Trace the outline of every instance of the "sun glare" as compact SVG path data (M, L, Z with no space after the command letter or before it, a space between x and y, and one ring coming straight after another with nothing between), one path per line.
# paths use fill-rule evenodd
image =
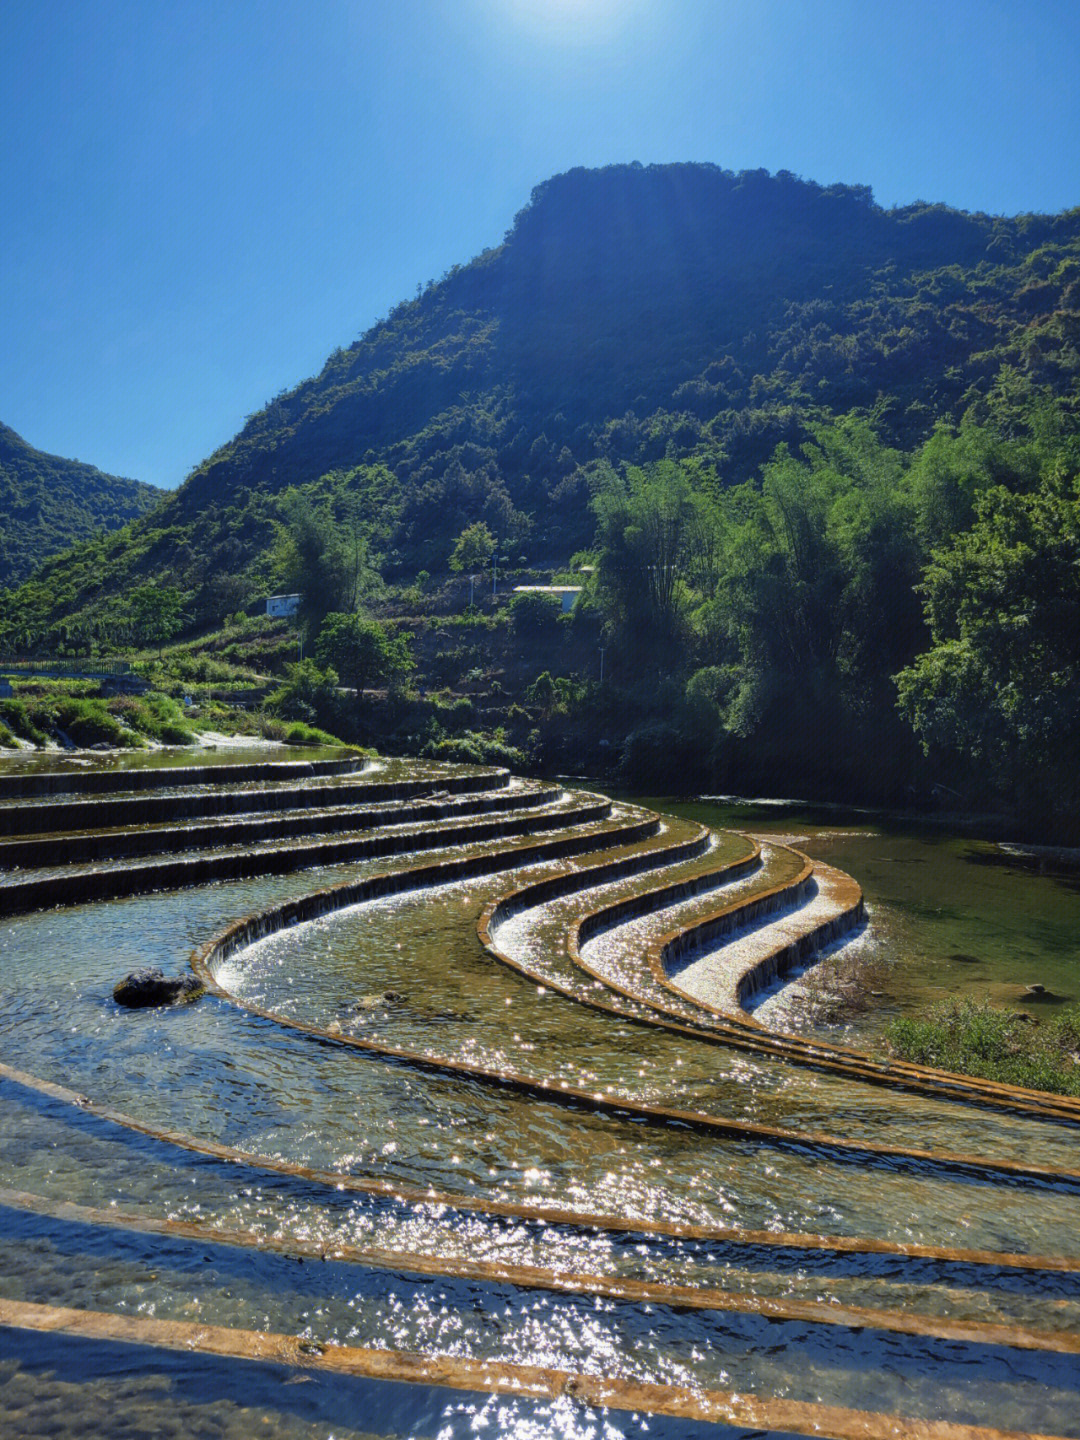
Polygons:
M536 38L549 42L569 45L595 43L613 36L639 6L632 0L501 0L500 8L514 21Z

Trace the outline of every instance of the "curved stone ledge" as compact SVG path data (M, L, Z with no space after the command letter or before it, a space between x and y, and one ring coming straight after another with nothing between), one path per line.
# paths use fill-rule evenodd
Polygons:
M780 1296L757 1296L749 1293L588 1272L558 1270L517 1262L434 1256L406 1250L338 1243L330 1249L315 1242L251 1236L248 1232L224 1228L213 1231L189 1221L150 1218L116 1210L93 1209L74 1204L55 1204L40 1196L0 1190L0 1204L55 1221L61 1226L77 1225L165 1238L176 1241L326 1261L414 1276L463 1279L565 1295L587 1295L620 1303L669 1306L685 1310L749 1315L845 1328L868 1329L962 1343L991 1344L1050 1353L1080 1353L1080 1334L933 1316L908 1311Z
M565 947L572 964L602 985L608 998L583 994L548 974L537 971L499 947L497 929L522 911L575 892L623 877L613 872L625 863L635 866L631 873L649 873L704 853L709 844L709 830L701 825L698 835L689 840L649 852L628 862L605 862L552 880L531 883L496 899L483 912L477 926L480 941L493 957L524 976L555 991L580 1004L630 1022L671 1030L694 1038L715 1039L713 1032L667 1020L654 1006L596 972L581 959L579 944L580 929L590 918L574 922L569 928ZM653 907L643 902L650 897L680 890L689 882L676 882L614 904L601 907L595 914L600 917L641 901L643 914ZM707 872L708 885L716 885L729 868L753 864L759 851L714 871ZM642 1014L618 1003L619 999L630 999L652 1013Z
M472 773L440 775L390 781L365 780L361 777L343 779L340 786L307 788L299 785L253 790L203 790L173 795L155 795L114 799L45 802L42 806L17 803L0 805L0 836L12 837L53 832L159 823L172 820L309 808L325 805L329 796L342 795L372 803L389 800L417 798L433 793L466 794L509 787L509 771L499 768Z
M925 1067L889 1061L880 1062L861 1051L774 1032L740 1010L737 1016L710 1011L672 985L664 971L656 978L684 1004L696 1004L702 1012L700 1020L692 1020L681 1010L667 1007L605 976L584 961L579 946L609 925L687 897L664 898L682 887L678 882L599 910L570 926L566 946L568 956L582 973L603 986L609 997L585 996L549 976L541 977L499 948L492 927L535 902L514 901L523 891L503 898L516 905L516 910L496 915L502 900L487 909L478 927L481 941L497 959L533 979L588 1007L615 1015L628 1022L659 1027L703 1041L767 1055L826 1073L843 1074L870 1084L1025 1115L1055 1123L1080 1123L1080 1101ZM626 999L652 1013L641 1014L617 1002ZM625 905L635 913L610 920L610 915ZM754 856L732 863L752 869ZM659 962L655 954L649 959L655 975Z
M569 1399L595 1409L651 1414L704 1423L807 1436L830 1436L838 1440L948 1440L1056 1440L1052 1436L1021 1435L988 1427L905 1417L807 1401L758 1397L751 1394L624 1379L607 1379L599 1375L486 1359L338 1345L325 1346L290 1335L99 1311L90 1311L1 1299L0 1326L42 1334L63 1335L119 1345L144 1346L175 1350L189 1356L204 1355L377 1380L421 1384L480 1395L508 1395L518 1399ZM956 1341L969 1340L968 1334L955 1333Z
M260 760L247 763L133 768L101 770L38 772L22 775L0 775L0 801L64 794L98 794L223 783L283 780L362 772L372 763L363 756L350 754L340 758L317 760Z
M571 927L567 942L567 954L577 969L602 985L611 993L631 1001L650 1013L642 1021L701 1039L703 1029L693 1025L676 1011L663 1009L648 997L604 974L584 959L581 948L592 938L619 925L719 887L758 869L761 863L760 846L752 840L749 853L700 876L667 884L601 907L585 915Z
M804 857L804 871L787 890L780 888L746 904L742 910L725 911L664 939L649 949L649 963L652 973L664 986L710 1014L732 1018L744 1013L745 1001L866 918L862 892L856 881L839 870ZM820 893L823 886L838 899L836 911L787 940L781 938L767 953L748 961L736 974L717 986L720 997L712 1002L678 984L674 977L675 966L692 952L753 925L757 921L793 910L790 919L797 924L800 907Z
M254 817L219 820L205 824L37 836L0 842L0 870L41 868L56 864L78 864L217 847L229 842L252 844L264 840L292 838L314 832L329 833L372 829L382 824L394 826L483 813L505 813L554 804L563 792L554 785L539 785L446 801L409 800L384 802L395 809L348 803Z
M431 1207L543 1225L562 1225L584 1233L598 1231L614 1235L659 1237L666 1240L702 1242L730 1247L741 1260L741 1246L761 1250L893 1257L1071 1274L1080 1272L1080 1258L931 1246L914 1242L897 1242L862 1236L815 1235L803 1232L759 1231L570 1209L549 1204L490 1200L480 1196L313 1168L227 1146L185 1133L152 1126L59 1085L0 1063L0 1083L10 1084L52 1103L71 1107L90 1121L212 1160L409 1207Z
M465 825L434 828L425 832L385 833L354 839L332 840L266 850L240 851L27 880L0 886L0 915L11 915L55 907L97 902L164 890L182 889L201 884L252 878L347 862L491 840L602 820L609 816L612 802L599 798L571 809L531 814L508 819L475 821Z
M814 879L820 885L826 878L840 906L835 914L752 965L739 977L736 993L737 1002L743 1009L748 998L784 976L806 959L865 921L866 911L861 887L851 876L821 862L814 862Z
M649 838L659 830L660 820L652 814L615 830L580 834L491 853L476 854L374 876L317 891L240 920L195 952L190 961L198 974L233 1003L242 1004L218 986L212 968L243 947L293 925L319 918L349 906L414 890L492 874L508 869L587 853L619 843L628 844ZM567 828L609 816L612 803L603 797L590 797L592 803L574 812L560 812L558 818Z
M707 828L701 825L698 833L689 840L675 843L670 846L638 855L605 862L562 875L530 883L498 899L483 914L478 929L482 942L488 946L499 926L523 911L573 893L696 858L707 851L710 838Z
M908 1162L920 1169L977 1176L994 1174L1080 1188L1080 1170L1055 1170L1011 1160L854 1140L829 1133L796 1131L698 1111L678 1109L582 1089L504 1068L497 1069L373 1041L294 1019L240 999L218 983L213 968L245 946L289 927L352 905L421 888L433 887L588 850L629 843L656 833L661 822L654 816L618 831L587 835L382 874L309 894L235 923L192 955L190 965L209 991L236 1007L290 1031L388 1060L494 1085L526 1095L627 1120L677 1126L758 1144L814 1150L830 1156L860 1155L887 1163Z
M758 920L800 903L813 891L813 864L807 858L794 851L804 861L799 874L791 880L783 882L758 893L736 900L712 914L669 933L653 944L648 953L649 966L655 978L670 989L670 973L675 964L687 954L714 940L751 925ZM775 849L792 849L775 845Z
M586 914L575 927L575 938L578 949L598 934L651 912L690 899L756 871L761 865L760 846L752 841L752 849L747 855L721 865L714 871L665 885L613 903Z

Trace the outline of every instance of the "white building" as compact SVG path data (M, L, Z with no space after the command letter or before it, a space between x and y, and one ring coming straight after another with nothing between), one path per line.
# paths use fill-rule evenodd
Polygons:
M268 597L266 603L266 615L278 618L295 616L303 597L299 594L286 594Z
M579 586L537 585L514 586L514 593L536 593L550 596L560 599L562 613L569 613L575 605L583 587Z

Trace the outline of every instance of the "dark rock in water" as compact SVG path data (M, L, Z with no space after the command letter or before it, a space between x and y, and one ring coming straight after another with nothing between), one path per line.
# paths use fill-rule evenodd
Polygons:
M406 1004L406 995L393 990L389 990L384 992L362 996L347 1008L351 1013L360 1013Z
M1029 1002L1037 1002L1058 1003L1062 1001L1063 997L1049 990L1042 983L1033 983L1026 986L1022 997Z
M114 989L114 999L120 1004L130 1008L160 1006L196 998L204 988L193 974L180 977L167 977L159 967L144 967L128 974Z
M970 964L981 963L979 957L969 954L960 952L950 954L947 958L951 961L958 963Z

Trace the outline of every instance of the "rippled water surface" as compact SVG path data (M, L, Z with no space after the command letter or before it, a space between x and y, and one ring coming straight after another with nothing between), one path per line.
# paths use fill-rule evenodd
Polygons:
M112 1001L112 984L140 963L182 972L192 951L239 918L320 889L461 854L449 848L0 920L0 1058L119 1114L98 1115L11 1079L0 1081L0 1301L299 1337L306 1343L484 1362L1061 1435L1080 1435L1080 1363L1075 1353L933 1332L947 1321L1070 1337L1080 1333L1080 1272L978 1261L971 1251L1080 1259L1080 1184L821 1145L819 1135L1079 1171L1075 1128L882 1087L691 1032L703 1016L643 969L640 956L669 930L797 870L786 843L850 872L866 890L870 925L819 967L864 966L873 1003L828 1025L813 1007L813 972L763 1002L760 1018L871 1046L886 1018L960 987L1017 1004L1027 982L1074 999L1080 894L1070 881L1033 873L986 843L798 810L661 803L678 816L648 839L610 851L638 873L590 874L620 825L640 817L632 803L575 831L598 849L348 906L239 948L213 966L223 992L175 1009L125 1012ZM530 1400L312 1371L7 1329L0 1358L4 1435L539 1436L700 1436L703 1421L594 1408L570 1397ZM579 916L678 879L693 887L657 912L604 928L576 953L567 939ZM696 822L765 837L762 869L705 886L709 867L748 854L749 840L726 834L668 867L663 852L696 836ZM503 917L486 949L477 925L502 896L528 882L563 878L571 892ZM867 1312L843 1324L820 1312L760 1312L761 1301ZM870 1242L965 1252L907 1258ZM699 1113L700 1124L648 1115L648 1106ZM372 780L422 773L391 761ZM862 1238L864 1250L837 1250L829 1237ZM527 839L473 846L488 857Z

